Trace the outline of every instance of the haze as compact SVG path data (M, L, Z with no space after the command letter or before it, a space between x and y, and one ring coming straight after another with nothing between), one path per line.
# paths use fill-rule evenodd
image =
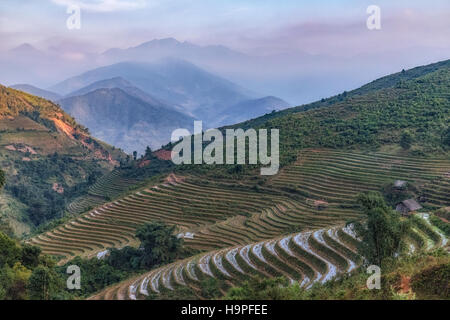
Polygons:
M278 96L295 105L308 102L355 87L388 73L448 58L450 51L450 3L446 1L336 1L330 0L317 2L294 0L277 1L197 0L127 0L62 0L24 1L3 0L0 4L0 35L1 67L0 82L4 84L29 83L42 88L47 88L68 77L111 62L101 54L112 48L127 49L155 39L173 38L182 43L194 44L200 47L211 46L225 46L232 53L226 59L221 55L202 64L200 57L191 58L191 62L256 92ZM381 7L382 29L371 31L366 28L366 8L373 3ZM67 7L72 4L81 6L81 30L70 30L66 28ZM19 51L9 51L19 46Z

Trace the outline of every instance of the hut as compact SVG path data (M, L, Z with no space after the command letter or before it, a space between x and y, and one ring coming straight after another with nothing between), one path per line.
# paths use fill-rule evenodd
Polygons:
M397 204L396 209L396 210L404 216L408 216L412 215L416 211L422 209L422 207L418 202L413 199L407 199L409 200L405 200Z

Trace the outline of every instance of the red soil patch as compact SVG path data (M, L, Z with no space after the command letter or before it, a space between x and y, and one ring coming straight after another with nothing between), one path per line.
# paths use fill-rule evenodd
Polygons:
M56 192L60 194L64 193L64 188L62 187L63 186L57 183L53 183L52 189Z
M184 177L180 177L175 175L176 174L171 173L165 180L165 182L169 183L170 184L176 184L182 182L184 179Z
M35 150L28 146L24 146L24 147L17 148L18 151L25 153L29 152L29 153L34 155L38 153Z
M169 150L165 150L161 149L153 153L158 159L163 160L171 160L171 151Z
M403 276L402 274L401 279L400 288L400 292L404 294L409 293L411 291L410 282L411 277Z
M73 136L74 130L71 126L67 124L63 121L59 119L55 118L50 119L53 120L57 128L69 136L69 137L74 138Z
M16 119L12 116L11 116L7 115L9 116L0 116L0 120L3 119L12 120Z
M12 145L9 145L5 146L5 149L12 151L18 151L24 153L30 152L29 153L34 155L38 153L34 150L34 149L30 147L25 145L26 146L20 146L20 145L16 147L17 146Z
M321 200L314 200L314 206L328 206L328 202Z
M141 168L149 165L150 164L150 160L142 160L138 163L138 167Z

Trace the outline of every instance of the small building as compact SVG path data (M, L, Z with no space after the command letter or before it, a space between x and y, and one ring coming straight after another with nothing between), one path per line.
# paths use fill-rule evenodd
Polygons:
M407 199L409 200L405 200L397 204L396 209L396 211L400 213L404 216L408 216L412 214L416 211L422 209L422 207L418 202L413 199Z
M402 180L396 180L394 183L394 187L398 189L402 189L406 187L407 182Z

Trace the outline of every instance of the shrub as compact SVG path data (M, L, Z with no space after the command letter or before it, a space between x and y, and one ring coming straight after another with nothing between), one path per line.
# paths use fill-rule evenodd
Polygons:
M450 264L445 262L444 264L436 265L428 268L422 271L415 275L411 279L411 288L415 291L419 298L425 299L430 298L450 299Z

